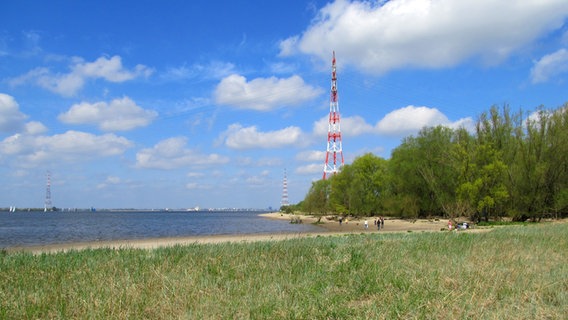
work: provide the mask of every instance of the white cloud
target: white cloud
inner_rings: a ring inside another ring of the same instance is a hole
[[[315,163],[297,167],[295,171],[298,174],[310,174],[319,173],[323,174],[324,167],[323,160],[321,164],[317,164]]]
[[[538,61],[537,61],[531,71],[531,78],[533,83],[540,83],[547,82],[549,79],[564,73],[568,73],[568,49],[561,49],[549,55],[544,56]]]
[[[455,129],[462,127],[473,133],[474,125],[473,118],[463,118],[452,122],[441,112],[437,109],[423,106],[414,106],[410,105],[390,112],[377,122],[375,126],[369,125],[363,117],[356,116],[341,118],[341,129],[342,136],[346,136],[353,137],[365,134],[378,134],[394,136],[404,136],[417,133],[421,128],[442,125]],[[327,136],[329,118],[324,117],[313,123],[313,136]]]
[[[463,118],[449,124],[447,126],[453,129],[463,128],[467,130],[468,132],[473,133],[475,130],[475,124],[474,120],[470,117],[466,117],[468,118]]]
[[[11,96],[6,94],[0,93],[0,131],[5,132],[16,132],[24,126],[24,122],[27,118],[27,116],[19,111],[19,106],[15,99]]]
[[[422,106],[418,107],[410,105],[406,107],[392,111],[386,115],[377,123],[375,128],[378,133],[387,135],[402,136],[416,133],[423,128],[426,127],[441,125],[447,126],[453,128],[457,128],[461,126],[468,128],[472,122],[471,118],[467,118],[461,119],[455,122],[451,122],[445,115],[435,108],[430,108]]]
[[[149,77],[154,72],[146,66],[140,64],[135,66],[134,70],[130,71],[125,69],[122,65],[122,60],[120,56],[114,56],[111,58],[101,57],[93,62],[87,62],[79,61],[76,65],[72,67],[73,73],[76,74],[91,78],[102,78],[111,82],[124,82],[139,77]]]
[[[112,100],[110,103],[103,102],[99,102],[91,104],[85,102],[73,105],[68,111],[58,116],[59,121],[69,124],[88,124],[97,125],[100,130],[107,131],[125,131],[140,127],[146,126],[157,117],[157,112],[149,110],[144,110],[128,97],[123,97],[125,98]]]
[[[190,190],[208,190],[213,189],[213,186],[205,184],[192,182],[191,183],[187,183],[185,187]]]
[[[31,121],[27,123],[26,122],[24,131],[26,134],[33,135],[38,135],[47,132],[47,128],[41,123],[36,121]]]
[[[280,51],[279,55],[280,57],[284,57],[296,54],[297,52],[297,45],[299,38],[299,36],[293,36],[281,41],[279,44]]]
[[[303,151],[297,154],[295,158],[299,161],[309,162],[318,161],[324,162],[326,154],[326,151],[308,150],[307,151]]]
[[[260,111],[269,111],[280,107],[298,105],[306,101],[313,99],[323,92],[322,88],[317,88],[307,85],[302,78],[296,75],[285,79],[280,79],[275,77],[254,79],[248,82],[246,78],[237,74],[233,74],[223,79],[218,85],[215,90],[214,96],[217,103],[232,106],[243,109],[250,109]]]
[[[121,179],[119,177],[113,176],[108,176],[106,180],[106,183],[113,184],[117,184],[121,182]]]
[[[249,186],[252,185],[256,185],[256,186],[260,185],[264,185],[266,182],[266,177],[263,175],[257,176],[259,175],[252,175],[254,176],[250,176],[246,177],[245,181]]]
[[[65,74],[58,73],[54,74],[48,68],[42,67],[34,69],[23,75],[9,80],[9,83],[14,86],[21,85],[27,83],[34,83],[45,89],[64,96],[72,96],[82,89],[87,79],[103,79],[113,83],[122,82],[134,79],[140,77],[148,77],[153,73],[152,69],[140,64],[135,66],[133,70],[128,70],[123,67],[121,56],[114,56],[111,58],[101,57],[93,62],[85,62],[82,58],[74,57],[69,67],[71,71]]]
[[[568,14],[568,2],[564,0],[535,0],[513,1],[491,0],[403,0],[383,2],[336,0],[322,8],[313,22],[300,36],[295,35],[280,42],[280,55],[284,56],[300,52],[316,56],[328,62],[332,51],[336,50],[342,62],[346,64],[352,64],[369,73],[382,74],[394,69],[407,67],[438,68],[453,66],[473,57],[479,57],[487,63],[495,63],[510,55],[512,51],[529,43],[545,33],[561,27]]]
[[[296,65],[288,63],[280,62],[276,62],[269,65],[270,72],[271,72],[275,74],[290,74],[296,72],[298,68]]]
[[[116,185],[121,183],[122,181],[119,177],[113,176],[108,176],[104,182],[97,185],[97,189],[103,189],[110,185]]]
[[[184,64],[178,67],[172,67],[167,69],[165,73],[160,76],[163,79],[173,81],[192,79],[221,79],[235,72],[235,65],[231,63],[218,61],[213,61],[206,65],[200,64],[195,64],[191,66]]]
[[[216,154],[202,154],[194,150],[186,149],[187,140],[183,137],[173,137],[159,142],[153,147],[140,150],[136,155],[136,167],[141,168],[166,169],[166,170],[179,168],[206,165],[214,165],[229,163],[229,158]]]
[[[192,178],[201,178],[205,176],[206,175],[202,172],[189,172],[187,175],[187,177]]]
[[[64,162],[87,161],[95,158],[119,155],[132,146],[132,142],[123,137],[120,137],[113,134],[107,134],[99,136],[87,133],[75,131],[68,131],[62,134],[58,134],[51,136],[38,136],[26,134],[16,134],[9,137],[0,142],[0,155],[8,155],[18,161],[18,164],[24,166],[56,160],[60,162]]]
[[[284,163],[282,158],[270,157],[263,157],[258,160],[256,164],[258,166],[269,166],[271,167],[276,166],[281,167],[283,164]]]
[[[372,125],[368,124],[363,117],[357,116],[350,117],[341,117],[340,122],[341,128],[340,128],[342,135],[347,136],[355,137],[360,135],[369,133],[373,133],[374,129]],[[329,129],[329,116],[324,116],[314,123],[313,130],[315,135],[320,136],[327,136]]]
[[[259,148],[264,149],[279,148],[289,146],[299,146],[303,145],[305,141],[301,140],[303,135],[300,128],[292,126],[280,130],[265,132],[259,132],[256,126],[243,127],[239,124],[231,124],[228,128],[221,136],[226,146],[233,149],[248,149]]]

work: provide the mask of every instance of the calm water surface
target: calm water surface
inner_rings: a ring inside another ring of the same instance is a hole
[[[308,224],[291,224],[285,220],[276,220],[263,218],[258,216],[259,212],[19,212],[13,213],[1,212],[0,217],[0,248],[80,242],[113,240],[156,238],[209,235],[248,234],[277,233],[321,231],[319,227]]]

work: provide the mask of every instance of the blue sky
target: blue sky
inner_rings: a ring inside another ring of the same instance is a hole
[[[46,190],[46,171],[51,173],[52,205],[62,208],[100,208],[279,207],[282,196],[284,169],[287,173],[289,199],[292,204],[302,200],[314,180],[322,178],[327,138],[332,52],[336,53],[343,153],[347,164],[368,151],[387,159],[403,137],[416,133],[424,126],[440,124],[471,129],[479,114],[494,105],[508,104],[512,110],[532,111],[541,105],[554,109],[568,102],[568,2],[564,0],[490,0],[294,1],[6,1],[0,5],[0,162],[0,207],[43,207]]]

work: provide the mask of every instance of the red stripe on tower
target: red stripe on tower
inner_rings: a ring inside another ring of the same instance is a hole
[[[335,52],[333,52],[332,63],[332,76],[331,83],[330,106],[329,123],[328,128],[327,147],[323,175],[324,181],[329,175],[338,173],[344,163],[342,148],[342,143],[340,125],[340,117],[338,99],[336,65]],[[338,163],[338,156],[340,159],[340,163]]]

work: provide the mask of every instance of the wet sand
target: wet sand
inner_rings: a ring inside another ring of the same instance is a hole
[[[322,231],[299,233],[255,234],[221,235],[193,236],[188,237],[122,240],[58,244],[40,246],[14,247],[5,249],[9,252],[25,251],[35,253],[51,253],[78,250],[104,248],[118,249],[123,248],[149,249],[179,245],[215,243],[268,241],[323,236],[332,236],[348,234],[387,232],[406,232],[410,231],[431,232],[442,230],[447,227],[448,219],[426,219],[408,220],[385,218],[384,229],[379,231],[374,223],[375,217],[368,218],[368,229],[364,227],[364,218],[352,220],[348,219],[341,224],[330,216],[321,218],[318,225]],[[298,218],[304,223],[317,223],[317,217],[302,215],[293,215],[278,213],[267,213],[260,216],[269,219],[280,219],[290,221],[294,218]]]

